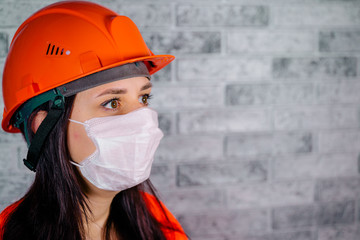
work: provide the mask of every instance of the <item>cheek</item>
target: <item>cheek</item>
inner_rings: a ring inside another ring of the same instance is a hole
[[[76,123],[70,122],[69,124],[67,138],[67,143],[69,151],[71,157],[74,162],[79,163],[95,151],[96,149],[95,145],[87,135],[85,129],[82,125]]]

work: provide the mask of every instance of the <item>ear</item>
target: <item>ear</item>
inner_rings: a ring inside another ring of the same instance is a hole
[[[36,133],[36,132],[40,125],[47,115],[49,113],[45,112],[47,111],[41,110],[38,112],[37,112],[33,119],[31,123],[31,128],[34,133]]]

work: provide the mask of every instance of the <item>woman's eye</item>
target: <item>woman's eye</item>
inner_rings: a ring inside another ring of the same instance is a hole
[[[104,103],[103,106],[106,108],[111,109],[115,109],[119,108],[120,104],[120,103],[119,99],[111,99],[111,100]]]
[[[140,95],[139,102],[140,102],[145,105],[148,105],[149,104],[148,100],[149,102],[149,98],[150,100],[152,96],[149,94],[145,94],[141,96]]]

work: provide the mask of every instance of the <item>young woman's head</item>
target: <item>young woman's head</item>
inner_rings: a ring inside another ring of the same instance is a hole
[[[127,239],[164,239],[163,228],[171,228],[171,224],[160,223],[149,210],[142,194],[146,190],[155,194],[151,184],[148,180],[153,156],[162,134],[157,125],[157,114],[147,107],[151,91],[150,75],[164,67],[175,58],[170,55],[154,55],[147,47],[134,23],[128,18],[96,4],[82,1],[67,1],[51,5],[35,13],[20,26],[13,39],[5,65],[3,79],[3,93],[5,108],[2,124],[3,129],[8,132],[22,132],[29,146],[29,152],[24,162],[27,167],[36,172],[35,180],[29,191],[9,219],[4,232],[4,239],[78,239],[89,237],[89,228],[96,212],[92,206],[96,197],[111,199],[111,204],[106,215],[105,227],[101,231],[107,240],[112,236]]]

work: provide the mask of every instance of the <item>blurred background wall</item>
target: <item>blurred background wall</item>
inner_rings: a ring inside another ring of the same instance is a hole
[[[163,200],[179,219],[191,238],[195,240],[354,240],[359,238],[360,192],[358,162],[360,147],[360,93],[359,70],[360,44],[360,0],[228,0],[217,1],[173,0],[137,0],[101,0],[95,1],[132,18],[139,27],[149,47],[156,53],[172,53],[178,58],[167,68],[154,76],[152,107],[159,111],[161,127],[166,134],[157,153],[151,179],[158,188]],[[22,159],[26,154],[26,147],[20,136],[0,132],[0,209],[23,195],[33,178],[33,174],[23,166]],[[20,23],[36,10],[55,1],[47,0],[0,0],[0,59],[1,71],[13,34]]]

